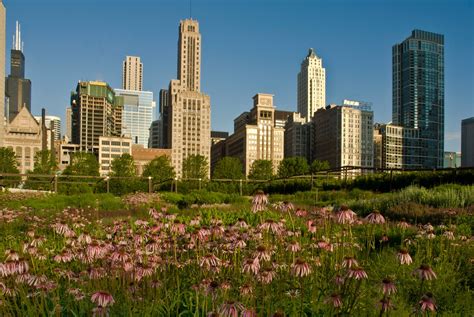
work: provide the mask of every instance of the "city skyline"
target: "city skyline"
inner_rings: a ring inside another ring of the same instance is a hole
[[[306,16],[305,8],[319,8],[311,3],[298,0],[293,7],[289,2],[278,1],[265,12],[269,21],[274,21],[276,14],[285,8],[291,21],[285,24],[265,23],[251,31],[267,2],[257,1],[252,12],[245,12],[245,2],[217,5],[215,1],[194,1],[193,16],[199,20],[202,32],[206,34],[203,44],[203,74],[202,85],[213,100],[212,115],[212,130],[232,131],[232,119],[248,108],[248,98],[259,92],[267,92],[275,95],[276,109],[296,111],[296,78],[300,63],[311,46],[323,60],[327,75],[327,103],[338,103],[344,98],[369,101],[374,104],[375,122],[391,122],[391,46],[400,41],[415,28],[444,34],[446,41],[446,116],[445,151],[460,151],[460,119],[471,116],[474,102],[472,62],[473,40],[470,32],[467,37],[455,34],[459,29],[472,30],[472,5],[465,1],[437,2],[421,13],[423,0],[410,7],[404,22],[390,23],[390,33],[384,32],[383,26],[375,30],[357,25],[362,17],[358,17],[353,28],[347,30],[347,21],[341,19],[327,25],[329,32],[313,26],[311,39],[303,30],[298,37],[293,32],[309,22],[294,21],[297,15]],[[140,56],[145,65],[144,89],[153,91],[157,97],[160,88],[167,88],[167,82],[176,75],[176,29],[178,22],[189,15],[189,3],[185,1],[160,3],[160,10],[155,10],[156,18],[161,17],[159,28],[153,28],[152,32],[145,30],[135,41],[132,37],[144,26],[129,27],[123,36],[125,42],[116,41],[115,36],[107,37],[107,41],[99,41],[94,37],[76,40],[77,49],[67,50],[68,40],[60,36],[72,27],[67,25],[56,33],[40,32],[45,28],[60,24],[64,17],[59,16],[57,22],[41,17],[46,21],[38,21],[44,9],[47,15],[71,8],[68,4],[60,5],[53,1],[42,1],[47,10],[30,1],[4,1],[7,9],[7,59],[11,48],[8,39],[13,33],[15,20],[22,22],[22,31],[27,59],[26,76],[33,81],[32,113],[37,115],[43,105],[49,114],[57,115],[64,119],[69,93],[78,80],[104,80],[114,87],[121,87],[121,62],[127,54]],[[341,4],[347,4],[342,16],[360,12],[371,4],[374,8],[367,13],[373,25],[384,16],[394,16],[404,8],[408,10],[408,2],[403,2],[391,12],[385,8],[381,17],[376,15],[382,8],[372,1],[362,1],[359,10],[347,2],[341,1],[334,4],[321,3],[321,10],[330,13],[341,9]],[[44,46],[37,47],[39,40],[49,43],[53,40],[65,47],[60,61],[54,54],[42,59]],[[108,34],[116,25],[111,20],[112,26],[102,24],[93,11],[84,27],[85,33],[92,27],[99,28],[96,32],[100,35]],[[111,11],[120,15],[128,10],[123,1],[96,4],[98,8],[109,6]],[[234,30],[237,18],[229,15],[233,12],[249,21],[238,32]],[[226,19],[232,39],[222,36],[225,32],[219,29],[219,23]],[[160,44],[159,50],[150,51],[150,44],[143,42],[143,37]],[[219,65],[230,55],[232,62],[225,73]],[[152,9],[157,7],[148,1],[142,1],[138,7]],[[55,62],[51,75],[42,71],[43,67]],[[90,8],[91,2],[85,1],[77,13]],[[72,60],[78,53],[85,56],[77,61]],[[358,37],[355,47],[350,35]],[[81,44],[87,44],[87,55]],[[144,10],[145,17],[152,13]],[[142,47],[135,44],[141,39]],[[216,9],[208,10],[213,3]],[[61,88],[64,82],[68,88]],[[290,46],[281,51],[282,46]],[[368,55],[360,60],[360,55]],[[52,91],[47,86],[57,88]],[[338,37],[336,41],[329,38]]]

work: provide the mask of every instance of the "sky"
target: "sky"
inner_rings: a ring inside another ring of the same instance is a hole
[[[178,28],[180,20],[192,17],[199,21],[202,38],[202,75],[201,90],[211,97],[211,129],[232,132],[234,118],[252,107],[252,97],[257,93],[273,93],[276,109],[296,111],[296,80],[300,65],[310,47],[323,59],[323,65],[326,69],[326,102],[340,104],[344,98],[372,102],[376,122],[391,122],[392,88],[391,47],[409,37],[413,28],[445,34],[445,151],[460,151],[460,127],[462,119],[474,116],[474,0],[210,0],[184,0],[2,0],[7,9],[7,75],[9,71],[9,57],[16,20],[20,21],[26,59],[26,77],[32,80],[32,113],[39,114],[44,106],[49,114],[62,117],[64,126],[65,109],[70,103],[70,95],[79,80],[100,80],[108,82],[113,88],[121,88],[122,62],[126,55],[140,56],[144,65],[144,89],[154,92],[156,101],[160,89],[167,88],[170,80],[176,78]]]

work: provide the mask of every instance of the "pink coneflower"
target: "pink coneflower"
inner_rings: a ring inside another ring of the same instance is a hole
[[[11,249],[8,249],[5,251],[6,261],[18,261],[20,257],[18,253],[15,251]]]
[[[221,260],[214,255],[210,253],[201,258],[200,261],[199,265],[208,269],[215,267],[219,267],[221,264]]]
[[[252,273],[256,275],[258,274],[260,267],[259,259],[258,258],[254,258],[254,259],[249,258],[243,262],[243,266],[242,271],[244,273]]]
[[[383,243],[387,242],[389,241],[389,237],[385,234],[384,233],[380,239],[380,242]]]
[[[344,277],[338,274],[334,277],[334,283],[339,286],[339,285],[343,285],[344,283],[344,279],[345,281]]]
[[[111,253],[110,257],[112,261],[117,262],[125,262],[129,260],[130,258],[130,256],[125,248],[121,247]]]
[[[67,263],[71,262],[74,258],[74,255],[68,250],[63,250],[60,254],[56,255],[53,259],[55,262],[62,263]]]
[[[246,222],[243,218],[238,218],[238,220],[234,225],[234,227],[239,228],[248,228],[248,224]]]
[[[244,309],[241,313],[241,317],[256,317],[258,316],[255,310],[253,309]]]
[[[17,258],[19,259],[15,261],[11,260],[5,261],[4,263],[0,263],[0,275],[3,276],[8,276],[18,274],[23,274],[28,272],[29,268],[28,262],[27,261],[22,259],[23,258]]]
[[[194,218],[190,221],[190,226],[199,226],[201,221],[201,217],[198,216]]]
[[[407,250],[405,249],[399,249],[401,250],[397,253],[397,257],[400,262],[401,265],[405,265],[403,264],[409,265],[413,262],[411,257]]]
[[[421,311],[425,312],[426,311],[432,311],[432,312],[436,311],[437,308],[435,304],[434,298],[432,293],[429,292],[422,296],[422,297],[418,304],[420,305],[420,307]]]
[[[300,244],[296,241],[293,241],[289,243],[286,249],[288,250],[286,251],[289,251],[293,253],[299,252],[301,249],[301,248]]]
[[[75,301],[80,301],[85,298],[85,296],[83,292],[78,288],[68,289],[68,293],[73,296]]]
[[[435,273],[429,265],[423,264],[412,273],[420,278],[420,279],[425,280],[429,280],[436,279],[437,277]]]
[[[97,291],[99,292],[95,292],[91,297],[91,301],[95,304],[102,307],[105,307],[113,305],[115,301],[114,300],[111,294],[108,293],[103,291]]]
[[[382,312],[388,312],[389,310],[394,308],[394,306],[389,297],[385,297],[378,302],[380,303],[378,303]]]
[[[401,228],[399,229],[404,229],[404,230],[409,228],[411,226],[405,221],[399,221],[401,222],[397,223],[397,227]]]
[[[292,211],[294,210],[294,206],[291,202],[287,201],[285,201],[281,203],[280,206],[279,205],[281,211],[284,212]]]
[[[310,220],[306,222],[307,226],[308,232],[312,233],[316,233],[317,229],[317,225],[315,221]]]
[[[443,236],[449,240],[453,240],[455,239],[454,234],[452,231],[445,231],[443,234]]]
[[[348,277],[350,278],[354,278],[356,280],[360,280],[369,278],[368,277],[368,276],[364,269],[360,267],[353,267],[349,269],[348,273]]]
[[[392,279],[390,278],[384,278],[382,281],[382,290],[384,295],[388,295],[395,294],[397,290],[397,289]]]
[[[244,306],[240,303],[232,301],[227,301],[221,305],[219,309],[219,312],[220,316],[225,317],[238,317],[240,312],[244,309]]]
[[[234,242],[234,246],[235,248],[242,249],[246,247],[247,245],[245,241],[242,237],[237,237]]]
[[[373,212],[366,216],[365,220],[369,223],[374,224],[383,224],[385,223],[385,219],[378,210],[374,210]]]
[[[264,192],[260,190],[258,190],[252,200],[252,212],[254,213],[265,210],[266,206],[268,203],[268,199]]]
[[[217,289],[219,288],[219,283],[216,281],[207,282],[209,281],[203,281],[202,287],[203,286],[207,295],[210,295],[214,297],[216,294]]]
[[[332,293],[325,301],[325,303],[330,305],[335,308],[341,308],[342,306],[342,299],[340,295],[336,293]]]
[[[275,276],[276,274],[276,272],[271,268],[265,268],[257,277],[260,282],[264,284],[270,284]]]
[[[52,227],[57,234],[64,235],[68,233],[71,229],[69,227],[67,223],[60,221],[62,222],[58,222],[52,225]]]
[[[295,215],[298,217],[306,217],[308,213],[307,210],[303,209],[297,208],[295,212]]]
[[[316,245],[320,249],[322,249],[326,251],[332,252],[333,250],[333,245],[331,243],[324,240],[319,240]]]
[[[269,232],[269,231],[273,233],[278,235],[281,232],[282,228],[281,224],[272,220],[273,219],[269,219],[264,222],[264,223],[260,225],[260,228],[265,231]]]
[[[346,268],[356,267],[358,266],[358,262],[357,261],[354,257],[349,256],[345,256],[343,261],[342,263],[342,267]]]
[[[259,245],[261,246],[258,246],[255,252],[255,257],[259,259],[259,260],[268,261],[270,260],[272,252],[271,250],[263,245]]]
[[[252,285],[248,284],[243,284],[240,288],[240,294],[243,296],[249,296],[253,294],[253,289]]]
[[[292,265],[291,267],[291,271],[294,276],[299,277],[304,277],[310,275],[312,270],[311,269],[310,265],[302,259],[298,258]]]
[[[171,232],[175,234],[181,235],[185,235],[186,225],[182,223],[178,220],[175,220],[173,224],[171,226]]]
[[[354,212],[345,205],[342,205],[339,210],[335,215],[335,221],[340,224],[351,224],[355,221],[357,216],[355,212]]]

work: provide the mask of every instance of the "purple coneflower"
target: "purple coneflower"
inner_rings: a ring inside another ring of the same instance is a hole
[[[214,255],[210,253],[201,258],[200,261],[199,265],[202,267],[206,267],[208,269],[216,267],[219,267],[221,264],[221,260]]]
[[[430,266],[426,264],[423,264],[412,273],[420,278],[420,279],[425,280],[429,280],[436,279],[437,277],[435,273]]]
[[[54,257],[54,261],[60,263],[67,263],[71,262],[74,258],[74,255],[68,250],[63,250],[62,252]]]
[[[394,307],[392,302],[389,297],[385,297],[379,301],[379,305],[382,312],[387,312]]]
[[[454,235],[452,231],[445,231],[443,234],[443,236],[447,238],[449,240],[453,240],[455,239]]]
[[[312,271],[310,265],[302,259],[298,258],[292,265],[291,267],[291,271],[294,276],[299,277],[303,277],[307,276],[312,273],[310,272]]]
[[[255,252],[255,257],[259,259],[259,260],[268,261],[270,260],[272,252],[271,250],[263,245],[259,245],[261,246],[258,246]]]
[[[244,306],[240,303],[232,301],[227,301],[221,305],[219,309],[219,312],[220,316],[225,317],[238,317],[240,312],[244,309]]]
[[[254,309],[244,309],[241,313],[241,317],[256,317],[258,316]]]
[[[350,256],[346,256],[343,261],[342,263],[342,267],[346,268],[356,267],[358,266],[358,262],[357,261],[354,257]]]
[[[242,272],[245,273],[252,273],[256,275],[258,274],[260,267],[259,259],[257,258],[253,258],[255,259],[248,258],[250,259],[245,260],[243,264]]]
[[[308,221],[307,222],[307,226],[308,232],[312,233],[316,233],[317,229],[317,225],[316,222],[315,222],[311,220]]]
[[[345,205],[342,205],[339,210],[335,215],[335,219],[337,223],[342,224],[351,224],[355,221],[357,216],[355,212],[354,212]]]
[[[8,249],[5,251],[6,261],[18,261],[20,257],[18,253],[15,251],[11,249]]]
[[[299,252],[301,249],[301,248],[300,244],[296,241],[293,241],[289,243],[286,249],[288,250],[286,251],[289,251],[293,253]]]
[[[368,276],[364,269],[360,267],[353,267],[349,269],[348,273],[348,277],[350,278],[354,278],[356,280],[360,280],[369,278],[368,277]]]
[[[268,203],[268,199],[264,192],[260,190],[258,190],[252,200],[252,212],[254,213],[265,210],[266,206]]]
[[[264,222],[264,223],[260,225],[260,228],[263,230],[272,232],[273,234],[277,234],[277,235],[281,232],[282,228],[281,224],[272,220],[273,219],[269,219]]]
[[[253,286],[247,283],[245,284],[243,284],[240,288],[240,294],[243,296],[249,296],[253,294]]]
[[[306,217],[308,213],[307,210],[298,208],[295,212],[295,215],[298,217]]]
[[[432,311],[432,312],[436,311],[436,307],[434,299],[432,293],[429,292],[422,296],[422,297],[418,304],[420,305],[420,307],[421,311],[425,312],[426,311]]]
[[[398,253],[397,252],[397,257],[400,262],[401,265],[407,264],[405,265],[410,265],[413,261],[410,255],[406,249],[400,249]]]
[[[382,280],[382,290],[384,295],[389,295],[394,294],[397,290],[397,289],[392,279],[387,277]]]
[[[237,228],[248,228],[248,224],[246,222],[243,218],[238,218],[238,221],[233,225]]]
[[[374,210],[373,212],[366,216],[365,220],[369,223],[374,224],[383,224],[385,223],[385,219],[382,214],[378,210]]]
[[[275,276],[276,274],[276,272],[271,268],[266,268],[258,275],[258,279],[261,283],[266,284],[270,284]]]
[[[97,305],[103,307],[105,307],[113,305],[115,301],[114,300],[111,294],[108,293],[103,291],[99,291],[92,294],[91,299],[92,302]]]
[[[326,297],[325,303],[330,305],[335,308],[341,308],[342,306],[342,299],[340,295],[336,293],[332,293],[327,299]]]

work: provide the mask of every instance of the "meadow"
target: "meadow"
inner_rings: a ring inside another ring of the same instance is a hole
[[[118,197],[109,194],[53,195],[0,194],[0,315],[6,316],[337,316],[474,316],[474,310],[474,206],[474,186],[445,185],[429,189],[409,187],[397,192],[381,194],[362,190],[301,192],[290,195],[268,195],[258,190],[252,198],[198,191],[184,195],[171,193],[151,194],[134,194]]]

